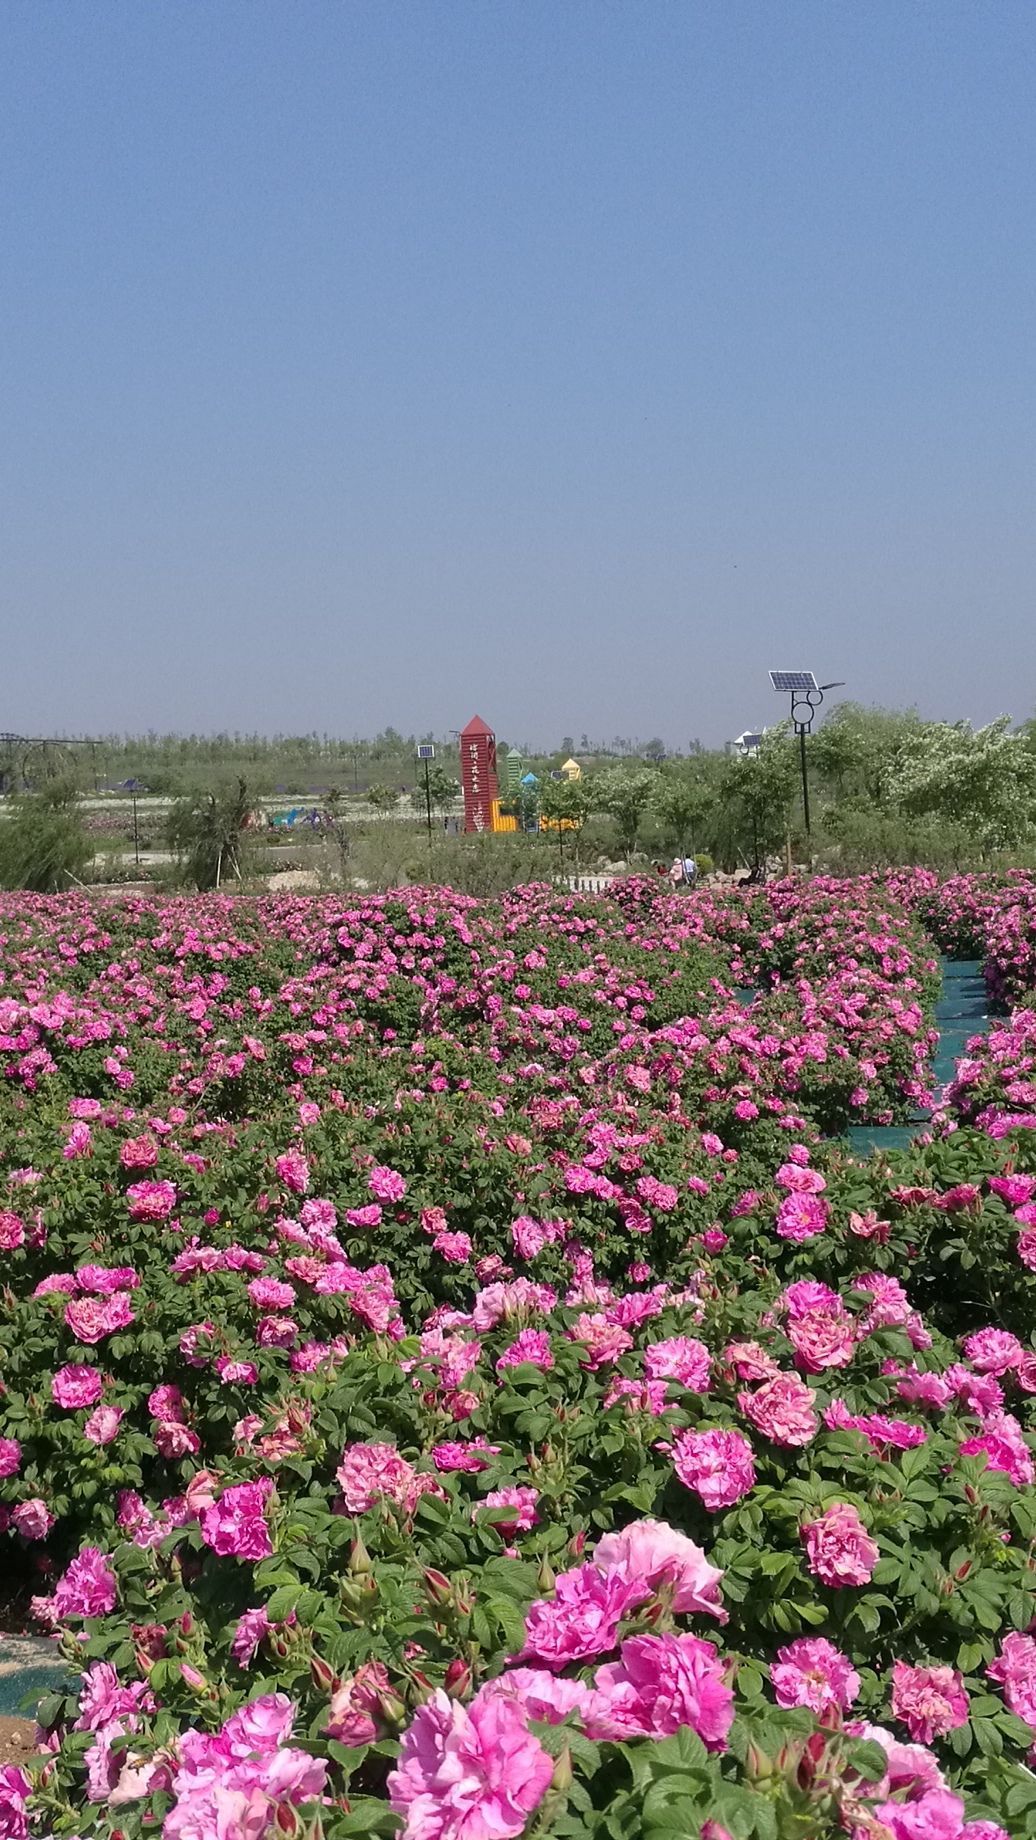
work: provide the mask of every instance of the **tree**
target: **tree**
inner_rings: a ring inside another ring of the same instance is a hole
[[[586,782],[563,779],[547,779],[541,787],[540,813],[556,837],[560,862],[563,867],[566,841],[571,843],[574,856],[578,851],[578,842],[591,808],[591,796]]]
[[[565,824],[570,833],[577,838],[583,829],[591,809],[591,798],[588,784],[582,780],[548,779],[540,787],[540,808],[542,816],[552,824]]]
[[[911,747],[898,760],[891,788],[903,811],[912,816],[934,816],[962,826],[985,851],[1017,846],[1031,836],[1036,795],[1036,757],[1023,738],[1012,733],[1010,719],[1005,716],[976,731],[966,721],[954,724],[926,723],[919,726]]]
[[[658,775],[651,794],[650,807],[660,826],[668,846],[682,854],[697,843],[700,830],[715,804],[715,793],[699,772],[671,768],[665,769]]]
[[[612,818],[618,830],[620,847],[627,857],[635,847],[641,819],[654,789],[656,776],[651,771],[614,767],[597,774],[589,784],[594,804]]]
[[[868,709],[850,702],[839,705],[808,742],[810,771],[840,803],[846,801],[871,808],[894,809],[897,803],[894,788],[901,762],[913,755],[925,727],[916,711]]]
[[[455,777],[437,763],[431,763],[428,772],[428,788],[432,810],[441,813],[447,811],[456,801],[459,794],[459,784]],[[415,809],[423,813],[426,808],[426,795],[423,767],[420,779],[411,796],[411,801]]]
[[[715,831],[717,856],[732,865],[740,854],[750,860],[755,868],[761,867],[767,855],[779,850],[785,838],[796,785],[796,763],[785,729],[781,728],[766,735],[755,757],[732,756],[725,762],[720,782]]]
[[[44,893],[60,892],[81,880],[94,852],[82,822],[74,787],[56,781],[37,792],[15,795],[8,803],[9,816],[0,820],[0,888]]]
[[[386,812],[395,808],[399,799],[399,792],[393,787],[380,783],[374,783],[368,788],[367,801],[376,812]]]
[[[215,888],[229,875],[241,876],[245,835],[252,816],[252,803],[244,778],[238,778],[235,785],[181,799],[172,807],[167,824],[167,839],[179,856],[186,873],[200,891]]]
[[[344,819],[342,797],[338,788],[331,788],[326,795],[321,816],[323,827],[333,841],[338,853],[340,873],[344,881],[348,871],[348,861],[351,849],[351,842]]]
[[[654,737],[645,744],[643,751],[644,758],[656,765],[660,765],[666,757],[667,750],[663,741],[660,737]]]

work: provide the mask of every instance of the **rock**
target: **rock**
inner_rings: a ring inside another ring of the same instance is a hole
[[[286,891],[310,891],[319,890],[320,880],[317,871],[304,869],[278,871],[267,878],[267,887],[271,892]]]

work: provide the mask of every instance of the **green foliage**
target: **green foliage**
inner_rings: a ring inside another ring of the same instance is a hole
[[[547,779],[541,787],[540,809],[543,817],[553,823],[563,822],[572,827],[576,837],[580,834],[592,809],[589,784],[581,780],[564,779],[559,780]]]
[[[659,773],[652,788],[650,808],[658,823],[667,847],[682,854],[695,847],[715,807],[717,794],[697,765],[670,763]]]
[[[926,724],[899,763],[892,785],[893,796],[906,813],[960,824],[985,849],[997,849],[1020,843],[1032,833],[1036,796],[1036,756],[1010,729],[1009,718],[1003,717],[981,729],[973,731],[969,724]]]
[[[369,788],[367,794],[367,802],[376,812],[386,812],[394,809],[398,805],[400,794],[395,787],[381,783],[374,783]]]
[[[614,767],[597,774],[590,785],[594,804],[612,818],[616,826],[622,851],[627,855],[634,850],[642,818],[649,805],[655,786],[656,774],[650,771]]]
[[[797,783],[797,762],[792,743],[782,728],[766,736],[755,757],[732,756],[725,764],[721,779],[713,837],[717,858],[732,868],[741,856],[756,866],[782,847],[786,836]]]
[[[82,879],[93,856],[93,846],[85,831],[73,788],[57,782],[38,792],[18,795],[7,802],[6,814],[0,814],[0,888],[47,893],[61,892]]]
[[[444,813],[456,803],[460,789],[458,780],[437,762],[429,764],[427,778],[427,790],[433,812]],[[425,768],[419,764],[418,771],[418,781],[411,796],[412,806],[419,812],[426,812]]]
[[[239,778],[236,785],[182,799],[172,808],[167,825],[169,845],[180,855],[183,871],[200,891],[217,887],[230,876],[241,877],[247,825],[253,808],[245,781]]]

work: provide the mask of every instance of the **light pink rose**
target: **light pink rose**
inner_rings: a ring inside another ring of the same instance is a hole
[[[389,1802],[404,1819],[403,1840],[517,1840],[548,1789],[554,1768],[551,1758],[527,1728],[526,1714],[510,1695],[491,1691],[479,1696],[466,1708],[437,1689],[417,1712],[402,1739],[397,1767],[388,1777]]]

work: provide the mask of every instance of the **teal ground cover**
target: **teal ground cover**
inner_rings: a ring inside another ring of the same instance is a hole
[[[982,964],[979,960],[952,960],[940,958],[941,987],[933,1018],[940,1036],[933,1057],[933,1083],[937,1103],[943,1089],[953,1079],[957,1061],[965,1056],[970,1039],[988,1032],[992,1025]],[[854,1154],[866,1157],[878,1151],[907,1148],[931,1114],[919,1111],[907,1124],[886,1127],[866,1125],[850,1128],[846,1135]]]
[[[31,1717],[35,1705],[44,1694],[60,1689],[68,1681],[68,1664],[49,1639],[25,1636],[0,1635],[0,1717]]]

